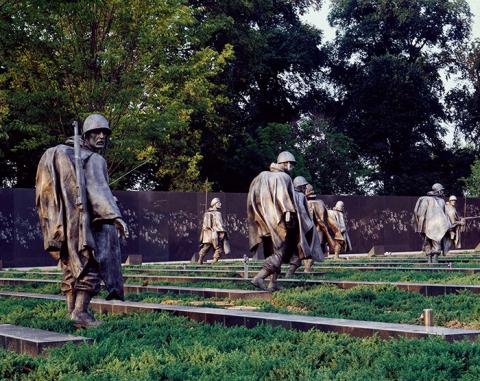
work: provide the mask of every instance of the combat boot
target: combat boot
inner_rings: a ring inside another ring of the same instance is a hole
[[[253,279],[252,279],[251,283],[255,286],[265,291],[270,291],[270,289],[266,286],[265,282],[265,278],[269,276],[270,272],[265,269],[261,269]]]
[[[299,266],[294,264],[290,264],[290,265],[286,273],[284,278],[291,278],[295,273]]]
[[[198,265],[199,264],[203,264],[204,262],[205,254],[199,253]]]
[[[73,290],[66,292],[66,297],[67,309],[69,316],[72,313],[75,307],[75,293]]]
[[[279,274],[277,273],[273,273],[270,280],[269,287],[268,287],[270,291],[278,291],[282,289],[282,288],[278,286],[278,278]]]
[[[432,262],[430,263],[437,264],[439,263],[438,257],[438,254],[436,253],[434,254],[433,254],[432,258]]]
[[[313,263],[313,259],[308,259],[304,261],[304,272],[307,273],[313,272],[312,271]]]
[[[71,314],[71,319],[80,326],[85,327],[94,327],[100,325],[102,321],[98,321],[94,319],[93,315],[89,312],[88,307],[92,298],[92,294],[82,290],[76,291],[75,307]]]

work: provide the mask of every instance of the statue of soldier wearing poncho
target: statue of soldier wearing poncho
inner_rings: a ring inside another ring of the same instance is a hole
[[[289,263],[291,258],[297,253],[301,260],[310,258],[312,254],[311,246],[314,232],[314,226],[311,219],[305,221],[300,218],[298,203],[290,174],[296,162],[294,156],[286,151],[279,154],[277,162],[270,165],[270,170],[261,172],[251,183],[247,199],[247,217],[249,232],[249,248],[254,253],[262,243],[266,259],[262,268],[252,281],[255,286],[264,290],[278,290],[277,279],[281,271],[281,263]],[[271,275],[271,286],[267,287],[264,280]]]
[[[350,252],[352,249],[352,245],[347,229],[347,225],[345,215],[345,206],[343,201],[337,201],[333,209],[327,211],[328,215],[328,222],[330,230],[332,231],[335,242],[334,251],[334,259],[339,260],[341,252],[346,253]]]
[[[310,207],[305,194],[308,183],[303,176],[298,176],[293,179],[293,186],[294,184],[296,203],[298,208],[297,213],[299,219],[304,225],[306,230],[310,230],[311,223],[316,228],[315,222],[310,213]],[[313,233],[309,245],[311,254],[309,259],[303,259],[305,272],[311,272],[315,261],[322,261],[324,256],[319,235],[317,230],[313,228]],[[295,253],[290,260],[290,265],[286,273],[285,278],[291,277],[297,270],[301,263],[300,257],[304,257],[306,256]],[[303,247],[301,245],[297,247],[297,251]]]
[[[92,114],[85,119],[83,126],[83,134],[81,139],[76,128],[74,139],[68,139],[65,143],[49,149],[44,153],[38,165],[36,180],[36,204],[44,240],[44,249],[60,262],[63,272],[61,290],[66,296],[68,311],[72,320],[82,326],[98,325],[88,308],[91,298],[99,292],[102,279],[108,292],[107,299],[116,299],[123,300],[124,296],[119,235],[128,237],[128,230],[118,207],[116,199],[110,190],[106,163],[101,154],[106,148],[108,138],[111,132],[108,122],[102,115]]]
[[[328,253],[331,249],[333,253],[337,244],[332,237],[340,241],[344,240],[339,227],[333,222],[333,218],[329,219],[327,207],[321,199],[318,199],[311,184],[307,184],[305,187],[305,195],[306,197],[310,215],[315,225],[319,238],[321,247],[324,254]]]
[[[203,264],[204,259],[208,252],[213,248],[214,252],[213,263],[217,263],[223,254],[229,254],[230,250],[226,229],[224,227],[223,219],[220,210],[222,205],[219,198],[213,198],[211,202],[211,207],[205,213],[203,219],[202,229],[200,237],[200,241],[201,247],[199,253],[198,263]]]
[[[415,231],[421,234],[423,241],[423,250],[427,256],[429,263],[438,263],[438,256],[442,254],[446,255],[450,248],[449,230],[453,227],[447,214],[446,205],[444,199],[444,188],[441,184],[437,183],[432,186],[432,190],[428,192],[426,196],[423,196],[418,199],[414,209],[413,223]]]

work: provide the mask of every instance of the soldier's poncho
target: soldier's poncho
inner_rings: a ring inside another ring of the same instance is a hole
[[[423,196],[418,199],[414,209],[413,224],[415,232],[423,234],[429,239],[437,242],[441,242],[445,235],[452,226],[445,210],[445,202],[442,198],[435,195],[430,191],[427,196]]]
[[[230,246],[228,240],[227,234],[225,229],[221,212],[214,208],[210,208],[204,215],[201,234],[200,235],[200,244],[210,244],[216,249],[221,243],[223,246],[223,252],[228,255],[230,252]],[[225,233],[222,241],[219,237],[219,233]]]
[[[72,146],[61,144],[46,151],[39,162],[36,179],[36,204],[44,240],[44,248],[55,256],[68,254],[68,264],[75,278],[79,278],[82,274],[92,252],[100,267],[100,274],[109,292],[109,297],[123,299],[123,280],[121,272],[120,243],[115,229],[112,224],[115,218],[122,218],[114,196],[109,188],[106,162],[102,156],[98,154],[85,149],[81,149],[81,159],[84,167],[85,181],[84,199],[88,200],[84,212],[86,216],[83,220],[77,201],[78,194],[75,169],[74,150]],[[82,221],[85,221],[85,228],[82,230]]]
[[[462,226],[458,223],[461,221],[461,218],[457,211],[455,207],[448,203],[446,203],[445,210],[448,217],[452,226],[450,233],[450,236],[455,248],[461,248],[461,241],[460,239]]]
[[[335,234],[335,240],[340,241],[344,241],[344,252],[348,252],[352,250],[352,246],[351,241],[349,237],[345,220],[344,213],[338,210],[332,209],[334,210],[328,210],[328,216],[331,220],[331,224],[338,228],[337,234]]]
[[[322,245],[326,243],[333,250],[335,244],[329,231],[328,222],[328,216],[327,209],[325,204],[322,200],[314,198],[308,198],[307,202],[310,215],[316,226],[320,238],[320,242]],[[341,235],[340,231],[336,225],[332,225],[331,229],[334,236]]]
[[[257,249],[263,238],[270,237],[274,248],[278,250],[285,246],[287,230],[280,226],[285,222],[284,217],[287,212],[294,213],[298,220],[297,212],[298,208],[296,203],[295,192],[291,178],[279,165],[272,163],[270,167],[270,171],[264,171],[254,178],[250,186],[247,198],[247,218],[249,233],[249,248],[253,252]],[[309,232],[313,229],[313,223],[306,225],[298,219],[299,233],[300,239],[298,244],[302,245],[300,252],[304,255],[311,256],[311,248],[304,242],[309,242],[308,237]]]
[[[300,231],[308,232],[304,235],[300,235],[300,242],[298,242],[297,247],[300,258],[311,258],[317,261],[322,261],[324,258],[323,252],[321,247],[320,238],[316,232],[314,221],[311,217],[309,212],[307,200],[305,194],[302,192],[295,191],[295,195],[297,210],[297,214],[300,226]],[[308,247],[309,251],[308,253],[303,252],[305,247]]]

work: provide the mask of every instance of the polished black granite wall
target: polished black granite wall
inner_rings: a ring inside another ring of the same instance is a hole
[[[124,260],[128,254],[142,254],[144,262],[190,259],[198,249],[199,230],[205,206],[205,194],[192,192],[121,192],[114,192],[120,202],[122,213],[131,230],[131,238],[124,244]],[[320,196],[332,208],[337,200],[344,200],[346,209],[350,234],[353,245],[354,252],[366,252],[374,245],[384,245],[387,251],[406,251],[421,250],[421,240],[411,227],[412,211],[417,198],[413,197]],[[0,189],[0,258],[5,266],[36,266],[54,264],[53,260],[44,252],[39,225],[34,203],[34,189]],[[208,202],[213,197],[218,197],[222,200],[225,223],[229,232],[232,246],[232,257],[242,257],[248,250],[246,215],[246,194],[232,193],[212,193],[208,195]],[[462,238],[464,248],[473,248],[480,240],[480,220],[469,221]],[[480,215],[480,199],[468,199],[467,216]],[[463,199],[458,199],[459,211],[463,214]]]

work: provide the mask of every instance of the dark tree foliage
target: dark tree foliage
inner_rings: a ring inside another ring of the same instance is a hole
[[[444,89],[440,74],[441,69],[454,69],[453,65],[457,47],[465,42],[469,35],[471,13],[465,0],[338,0],[333,2],[329,20],[338,30],[335,45],[335,56],[332,60],[332,79],[335,85],[335,102],[328,108],[335,127],[353,139],[364,159],[374,170],[370,178],[376,192],[383,194],[413,195],[421,192],[419,185],[433,180],[446,183],[452,179],[442,168],[441,157],[450,156],[455,152],[448,153],[441,138],[446,133],[442,124],[446,117],[441,101]]]
[[[452,119],[457,127],[457,131],[464,135],[466,140],[473,145],[477,153],[480,153],[480,40],[475,40],[471,45],[467,46],[464,52],[458,56],[458,60],[461,66],[461,76],[462,84],[458,86],[449,93],[447,97],[447,102],[450,108]]]
[[[233,45],[235,59],[231,60],[226,70],[216,78],[216,82],[230,101],[216,109],[224,122],[220,130],[204,132],[202,139],[203,145],[202,154],[204,158],[203,173],[221,189],[225,191],[246,191],[251,179],[261,170],[267,169],[274,155],[259,151],[259,146],[268,151],[273,150],[276,156],[278,146],[274,140],[269,148],[264,147],[268,142],[264,140],[256,144],[257,139],[261,139],[270,123],[291,123],[297,120],[320,69],[325,65],[326,53],[321,47],[321,32],[301,21],[299,15],[312,6],[320,6],[321,0],[303,0],[299,1],[281,0],[277,1],[263,0],[230,1],[189,0],[199,10],[198,17],[209,24],[214,33],[207,37],[206,43],[216,46]],[[283,147],[293,150],[295,143],[291,140]]]

